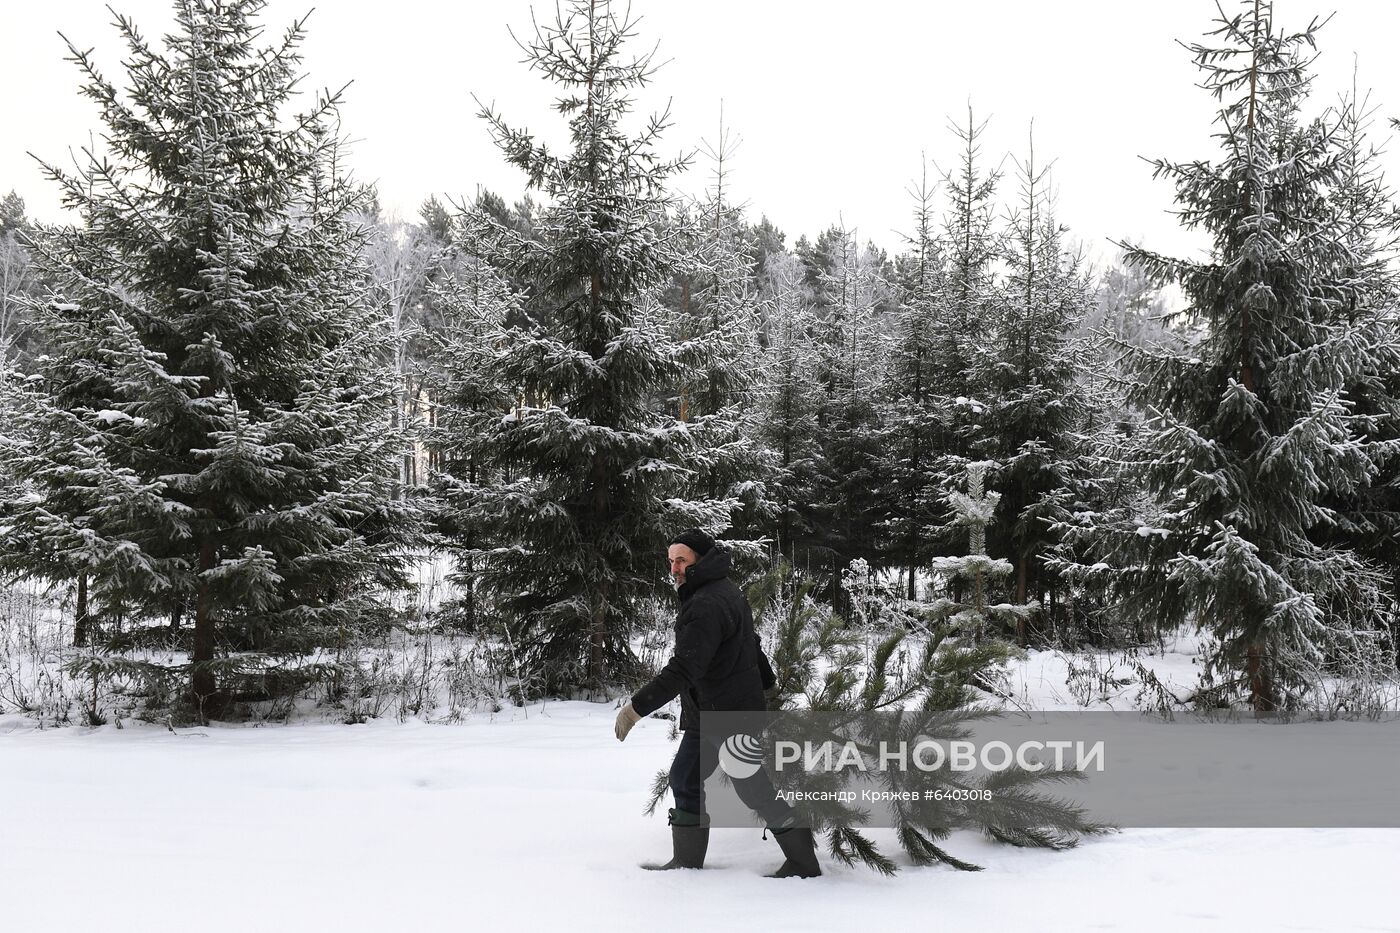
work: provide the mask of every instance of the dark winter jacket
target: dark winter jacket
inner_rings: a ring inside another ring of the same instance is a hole
[[[740,588],[728,578],[731,563],[728,551],[717,545],[687,569],[685,582],[678,590],[680,608],[676,626],[675,653],[661,671],[632,697],[632,707],[644,717],[680,695],[682,703],[680,729],[697,728],[699,710],[761,710],[766,707],[763,692],[776,681],[754,630],[750,607]]]

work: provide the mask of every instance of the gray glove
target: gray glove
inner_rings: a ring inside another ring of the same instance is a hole
[[[635,724],[643,717],[636,713],[630,701],[619,710],[615,723],[615,735],[619,741],[624,741]]]

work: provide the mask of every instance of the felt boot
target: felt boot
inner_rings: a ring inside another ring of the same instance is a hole
[[[649,870],[668,870],[682,868],[701,869],[703,865],[708,845],[711,821],[709,816],[676,809],[669,809],[669,821],[673,843],[673,856],[669,862],[662,864],[645,864],[640,867]]]
[[[780,878],[798,877],[803,878],[816,877],[822,874],[816,855],[814,836],[810,828],[791,827],[786,829],[776,829],[772,830],[775,839],[785,855],[785,861],[779,869],[767,877]]]

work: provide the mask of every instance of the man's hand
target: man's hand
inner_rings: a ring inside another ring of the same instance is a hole
[[[632,728],[642,717],[636,713],[630,701],[619,710],[615,723],[615,735],[619,741],[624,741]]]

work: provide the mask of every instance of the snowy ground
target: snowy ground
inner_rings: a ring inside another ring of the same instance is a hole
[[[956,931],[1059,930],[1400,931],[1392,886],[1400,858],[1400,830],[1128,830],[1063,853],[1014,850],[965,833],[949,842],[952,853],[986,866],[977,874],[909,866],[888,830],[872,835],[905,869],[894,879],[824,861],[827,875],[811,881],[762,878],[781,862],[777,846],[754,830],[715,829],[705,872],[652,873],[636,865],[670,854],[665,818],[642,815],[650,780],[675,752],[666,721],[646,720],[622,746],[612,738],[612,706],[555,702],[447,723],[390,715],[358,726],[333,723],[337,710],[300,710],[290,725],[222,725],[177,731],[131,719],[99,727],[38,728],[34,718],[0,713],[0,930],[99,933],[463,930],[821,930],[902,927]],[[1132,661],[1119,654],[1035,652],[1011,671],[1009,698],[1026,709],[1133,708],[1137,692]],[[1178,696],[1188,694],[1196,678],[1194,639],[1184,636],[1139,660]],[[5,642],[11,660],[45,639],[30,635]]]
[[[953,839],[952,850],[987,867],[979,874],[908,867],[893,879],[829,863],[822,879],[777,881],[761,877],[779,863],[777,846],[754,830],[715,830],[707,871],[656,873],[639,870],[637,862],[670,854],[665,819],[642,816],[648,781],[673,753],[666,722],[647,720],[620,746],[612,736],[613,710],[605,704],[552,703],[447,726],[416,721],[167,730],[151,724],[39,730],[27,718],[0,716],[0,931],[154,931],[643,930],[823,930],[901,927],[943,930],[1334,930],[1400,930],[1400,910],[1393,906],[1400,830],[1129,830],[1064,853],[1019,851],[967,836]],[[888,852],[898,850],[888,832],[876,833]]]

